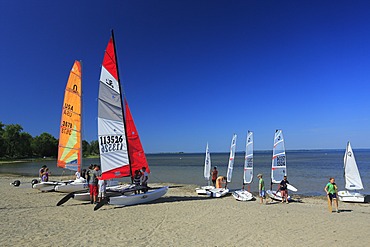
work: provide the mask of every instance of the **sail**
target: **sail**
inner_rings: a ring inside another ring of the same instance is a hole
[[[206,181],[209,181],[210,177],[211,165],[211,160],[208,144],[207,142],[206,151],[205,160],[204,173],[204,177]]]
[[[109,41],[105,51],[101,71],[99,87],[98,104],[98,139],[99,143],[102,178],[104,180],[126,176],[130,176],[129,156],[127,146],[122,101],[122,95],[118,72],[115,47],[113,33]]]
[[[127,139],[129,154],[132,174],[134,174],[134,170],[139,170],[144,167],[146,168],[146,172],[150,173],[150,171],[146,157],[135,125],[132,117],[131,112],[126,99],[124,100],[125,104],[125,112]]]
[[[346,152],[344,158],[344,163],[345,183],[345,188],[348,190],[362,190],[363,188],[362,180],[361,179],[356,162],[354,154],[351,147],[350,142],[348,142],[347,145]]]
[[[286,171],[286,156],[285,151],[284,140],[282,130],[276,130],[274,138],[273,154],[272,161],[272,166],[271,177],[272,183],[280,183],[287,174]]]
[[[227,181],[228,183],[231,182],[232,175],[234,162],[235,157],[236,143],[237,136],[238,135],[234,134],[232,139],[230,151],[230,155],[229,160],[227,172]]]
[[[81,69],[81,64],[79,61],[75,61],[70,73],[67,84],[65,89],[64,100],[62,109],[59,140],[57,166],[62,168],[66,168],[71,170],[80,171],[81,165],[82,146],[81,143],[81,98],[82,94]]]
[[[244,168],[244,177],[243,175],[244,184],[248,184],[252,182],[253,178],[253,133],[252,131],[248,131],[247,135],[246,146],[246,150]]]

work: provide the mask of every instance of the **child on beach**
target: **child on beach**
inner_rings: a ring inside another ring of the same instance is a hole
[[[287,184],[289,184],[288,179],[287,181],[287,176],[284,176],[284,178],[280,183],[279,192],[280,190],[282,200],[281,203],[284,203],[284,199],[286,203],[290,203],[288,201],[288,193]]]
[[[147,188],[148,186],[147,187],[148,179],[148,173],[146,171],[146,167],[142,167],[141,185],[141,186],[145,187],[141,190],[145,193],[149,190]]]
[[[214,187],[216,187],[216,182],[218,175],[218,171],[216,166],[215,166],[213,171],[212,172],[212,182]]]
[[[46,167],[43,173],[42,174],[41,181],[44,182],[48,182],[49,172],[48,170],[50,170]]]
[[[106,195],[106,187],[107,183],[106,180],[103,180],[99,178],[98,184],[99,186],[98,201],[100,202],[105,199]]]
[[[263,201],[265,197],[265,189],[264,180],[262,179],[263,175],[262,174],[258,174],[257,177],[258,179],[259,177],[259,192],[260,200],[260,204],[263,204]]]
[[[327,195],[328,203],[329,212],[331,213],[332,211],[332,203],[333,199],[335,201],[336,211],[338,213],[339,213],[338,206],[338,202],[337,195],[338,189],[336,184],[335,183],[335,179],[331,177],[329,180],[329,182],[325,187],[324,189]]]
[[[141,178],[142,174],[141,174],[140,170],[135,170],[135,174],[133,178],[133,181],[134,185],[139,187],[140,186]],[[135,194],[140,194],[140,190],[135,190]]]

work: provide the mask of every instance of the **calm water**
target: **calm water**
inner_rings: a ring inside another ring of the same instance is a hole
[[[343,166],[343,160],[344,150],[316,150],[314,151],[287,151],[287,172],[289,182],[298,189],[298,194],[307,195],[324,195],[323,189],[331,176],[336,178],[336,182],[340,189],[344,189]],[[151,169],[150,182],[176,183],[205,185],[206,183],[203,177],[204,161],[204,154],[148,154],[147,158]],[[38,171],[41,166],[45,164],[49,167],[53,175],[72,175],[73,172],[56,167],[56,162],[50,161],[43,161],[41,162],[34,162],[0,165],[0,173],[5,173],[18,174],[37,177]],[[271,161],[272,151],[258,151],[254,153],[254,179],[250,186],[252,191],[256,192],[258,189],[258,180],[255,176],[259,173],[263,173],[266,186],[270,180]],[[354,150],[357,163],[365,189],[363,192],[370,195],[370,150]],[[232,181],[228,186],[232,189],[239,189],[242,185],[242,177],[244,157],[244,153],[237,153],[235,157],[235,162]],[[228,158],[229,154],[225,153],[211,153],[212,166],[217,165],[220,175],[226,175]],[[85,169],[90,163],[100,164],[100,159],[83,159]],[[128,182],[128,178],[121,179]]]

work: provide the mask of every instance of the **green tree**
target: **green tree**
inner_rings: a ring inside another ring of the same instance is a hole
[[[20,155],[21,151],[20,152],[21,141],[20,136],[23,129],[19,124],[11,124],[9,125],[5,125],[3,136],[5,143],[5,148],[6,156],[14,158],[18,157],[20,157],[16,155]]]
[[[23,132],[19,134],[20,135],[19,151],[20,153],[15,156],[20,157],[32,157],[33,153],[32,145],[33,139],[33,138],[29,133]]]
[[[90,154],[93,155],[98,155],[100,154],[99,149],[99,142],[96,140],[92,141],[90,143]]]
[[[3,138],[4,131],[3,127],[5,126],[1,121],[0,124],[0,157],[4,157],[6,153],[6,147],[4,137]]]
[[[58,140],[54,137],[48,133],[43,133],[39,136],[36,136],[33,140],[32,145],[34,154],[41,157],[47,156],[45,157],[56,157],[58,152]]]
[[[82,143],[82,151],[83,157],[85,157],[91,154],[90,151],[90,144],[85,140],[83,140]]]

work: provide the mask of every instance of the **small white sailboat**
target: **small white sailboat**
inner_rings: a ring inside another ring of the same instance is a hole
[[[244,166],[243,184],[243,188],[241,190],[237,190],[232,193],[233,197],[237,200],[242,201],[249,201],[253,199],[254,198],[252,194],[247,190],[245,190],[244,186],[251,183],[253,179],[253,133],[252,131],[248,131],[247,135],[246,144],[246,150]]]
[[[285,147],[283,135],[282,130],[276,130],[274,138],[273,154],[272,158],[271,181],[271,189],[266,191],[269,197],[275,200],[282,201],[281,193],[276,191],[272,190],[272,185],[275,184],[280,184],[280,182],[285,178],[283,177],[287,175],[286,158]],[[297,191],[297,189],[293,186],[289,184],[287,185],[288,189],[293,191]],[[288,200],[291,200],[290,196],[288,196]]]
[[[230,183],[231,181],[233,169],[234,161],[235,158],[236,144],[237,135],[235,134],[234,134],[231,142],[230,153],[227,172],[227,183]],[[216,197],[216,198],[224,196],[229,193],[229,189],[227,187],[225,188],[217,188],[207,191],[207,195],[210,197]]]
[[[350,142],[347,143],[346,151],[344,157],[344,168],[345,186],[346,190],[338,192],[339,200],[345,202],[365,202],[365,195],[357,191],[364,189],[362,182],[353,151],[351,147]]]
[[[211,159],[208,144],[207,142],[205,158],[204,171],[204,177],[207,182],[207,186],[203,186],[199,188],[196,188],[196,190],[197,194],[202,195],[206,195],[208,190],[215,189],[215,187],[211,185],[210,186],[210,181],[211,163]]]

